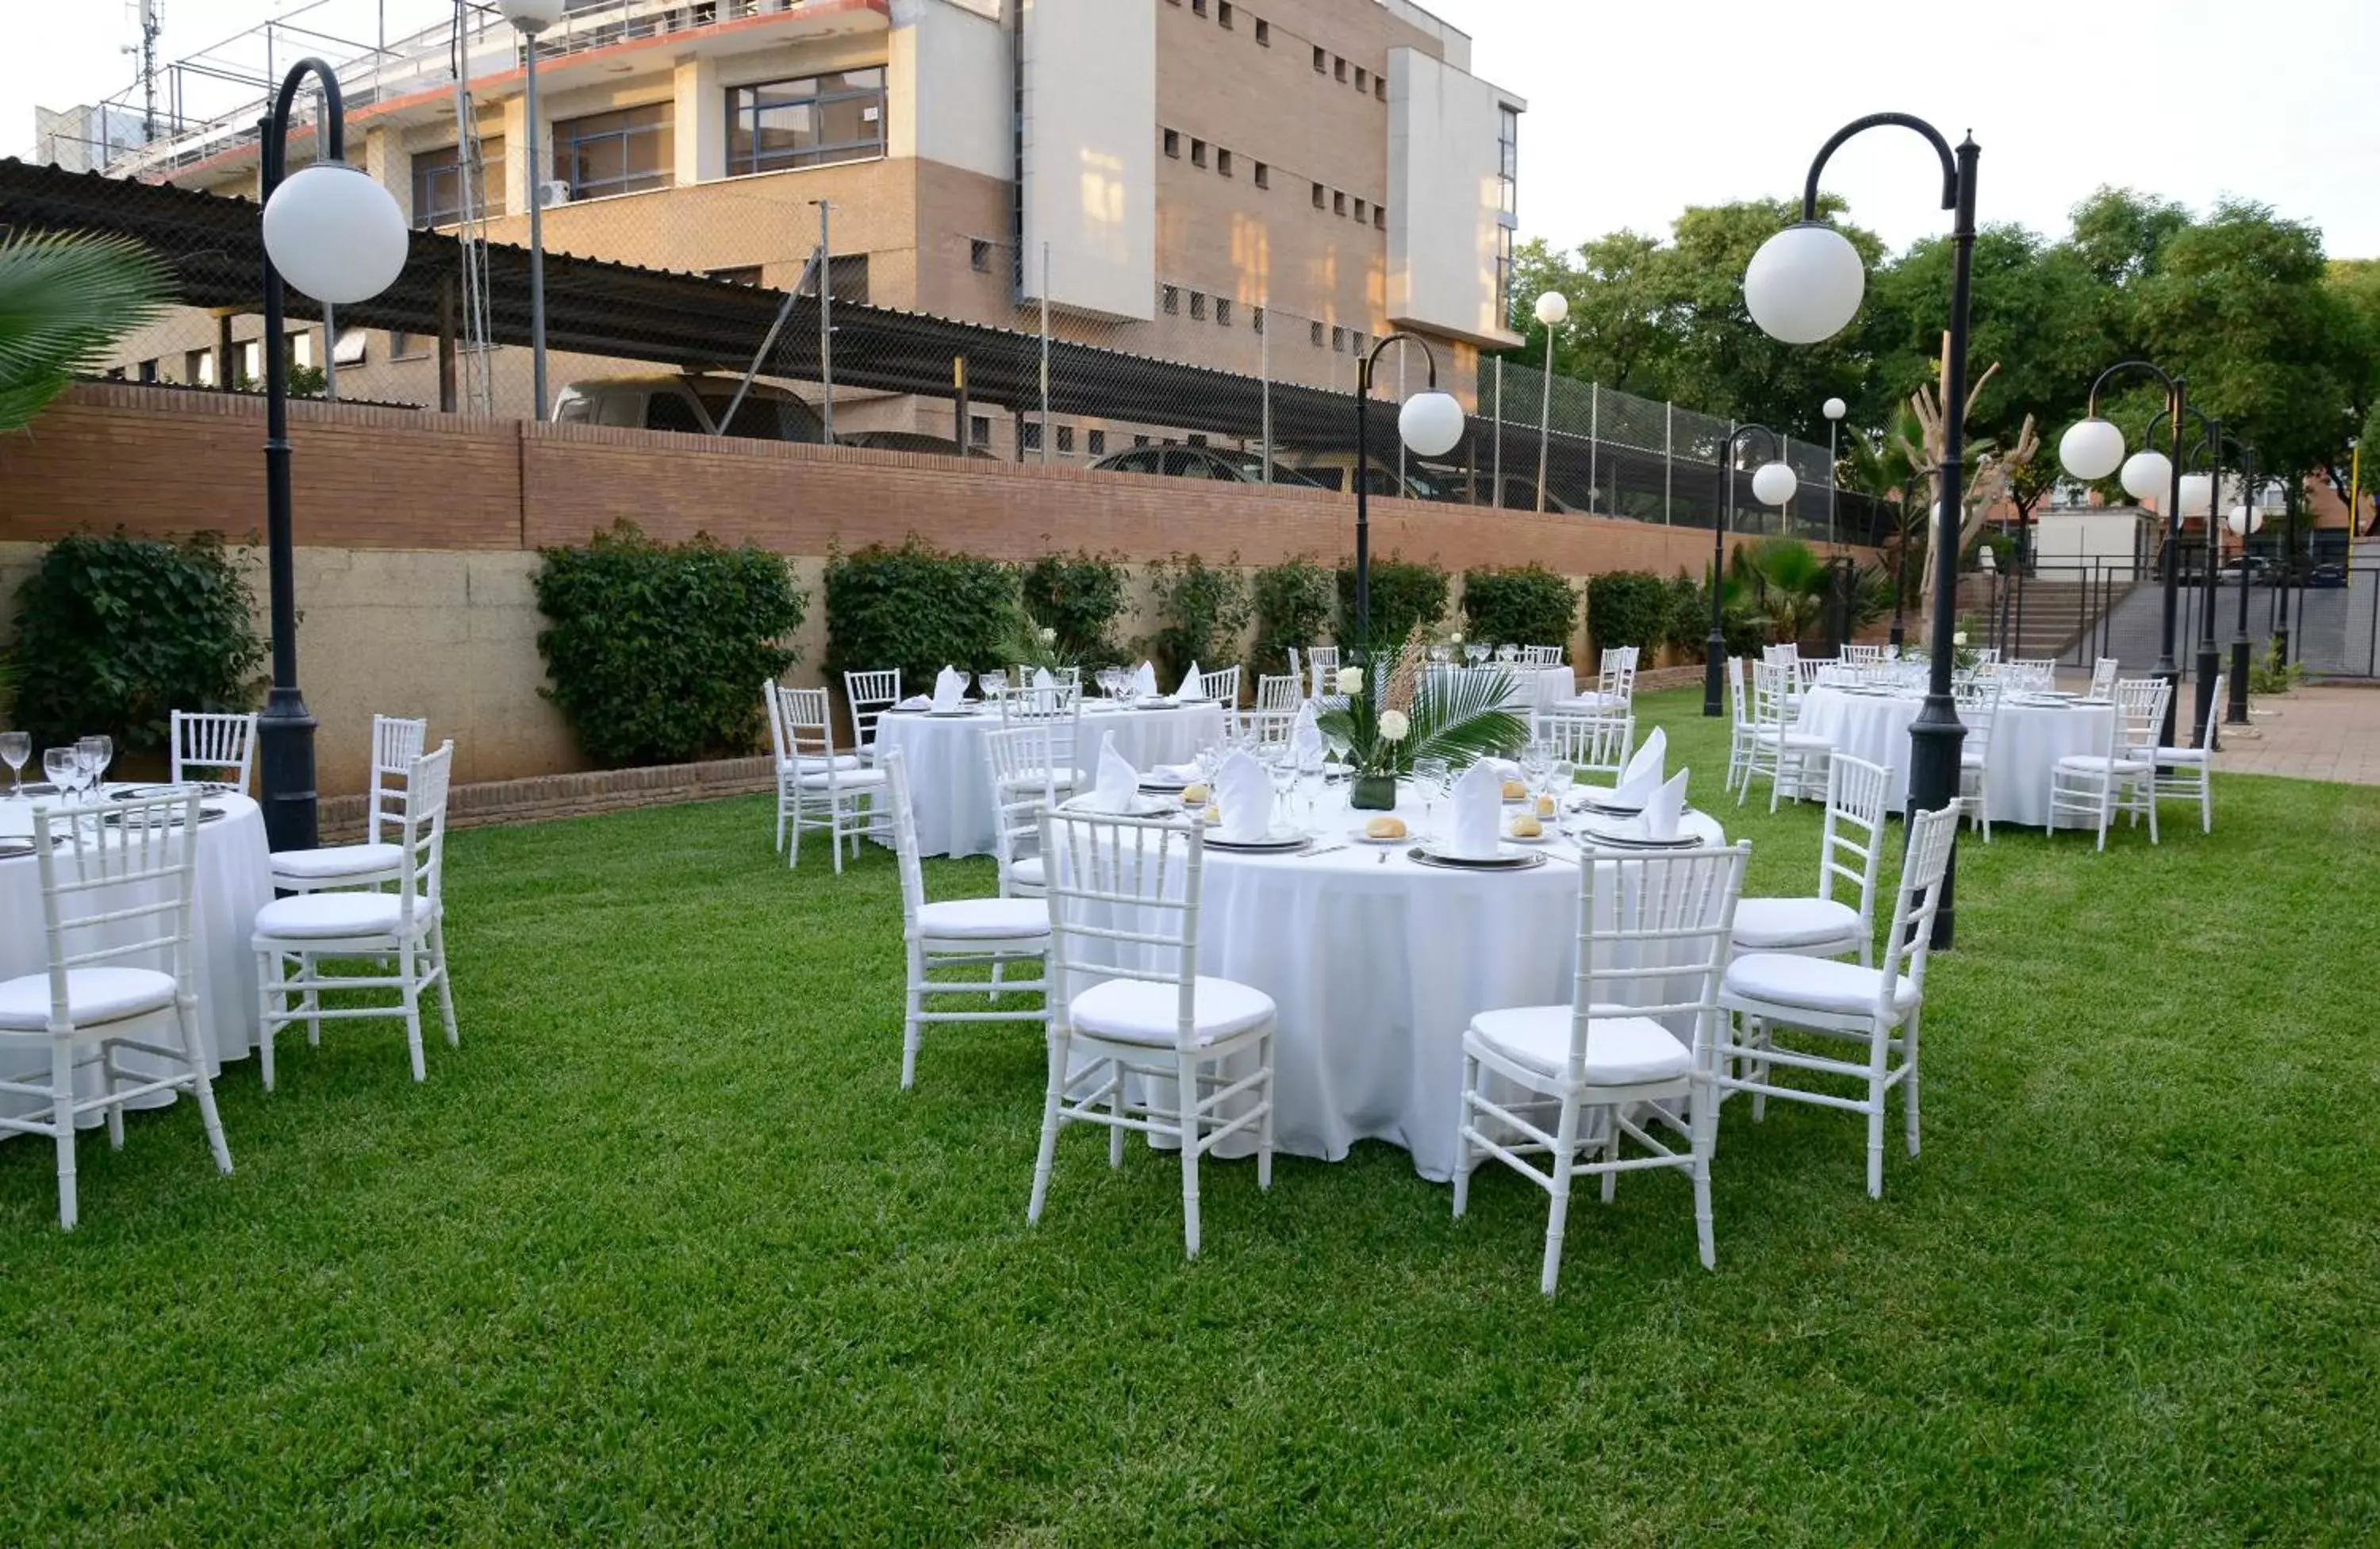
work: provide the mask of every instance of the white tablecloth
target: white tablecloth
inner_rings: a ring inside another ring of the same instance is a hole
[[[1514,708],[1522,715],[1546,712],[1560,701],[1573,697],[1579,692],[1573,669],[1567,665],[1532,667],[1516,665],[1505,667],[1444,667],[1437,670],[1451,675],[1469,676],[1500,671],[1515,677],[1520,687],[1522,702]]]
[[[226,815],[200,829],[193,906],[193,970],[198,1005],[198,1034],[212,1074],[224,1061],[246,1058],[254,1046],[257,1013],[256,967],[250,945],[254,916],[273,897],[269,856],[260,807],[246,796],[229,795],[209,799],[226,807]],[[36,859],[24,857],[0,860],[0,980],[44,971],[43,917]],[[30,801],[0,798],[0,835],[27,835],[32,830]],[[156,1063],[140,1055],[126,1055],[123,1068],[144,1074]],[[0,1095],[11,1115],[21,1115],[34,1105],[32,1100]],[[99,1092],[95,1071],[85,1071],[86,1095]],[[152,1099],[153,1104],[171,1102],[171,1092]],[[69,907],[89,908],[87,898]]]
[[[2060,757],[2102,752],[2116,711],[2107,704],[2047,706],[2003,701],[1998,706],[1987,748],[1990,821],[2044,827],[2047,825],[2051,773]],[[1905,807],[1910,753],[1909,729],[1923,707],[1915,696],[1860,694],[1821,685],[1804,695],[1797,729],[1829,738],[1837,748],[1890,770],[1888,800],[1895,810]]]
[[[1461,1092],[1463,1035],[1473,1015],[1499,1007],[1570,1003],[1574,986],[1580,870],[1556,841],[1542,866],[1514,872],[1476,872],[1425,866],[1408,858],[1409,843],[1386,849],[1363,844],[1316,856],[1262,856],[1207,850],[1198,971],[1244,982],[1269,994],[1276,1003],[1275,1144],[1280,1152],[1338,1162],[1357,1140],[1380,1139],[1408,1150],[1421,1177],[1440,1182],[1451,1177]],[[1357,821],[1335,802],[1318,826],[1318,846],[1337,843]],[[1718,823],[1698,812],[1688,817],[1689,831],[1711,844],[1725,840]],[[1220,1155],[1252,1154],[1252,1135],[1226,1140]],[[1418,803],[1399,811],[1417,835],[1422,827]]]
[[[983,738],[1002,726],[997,713],[953,717],[888,712],[877,725],[878,750],[902,749],[907,760],[920,853],[961,857],[994,853],[996,820],[989,787]],[[1112,730],[1118,751],[1144,773],[1155,764],[1187,762],[1199,748],[1222,737],[1224,723],[1222,707],[1213,702],[1135,711],[1102,703],[1085,703],[1076,762],[1083,770],[1094,768],[1103,736]]]

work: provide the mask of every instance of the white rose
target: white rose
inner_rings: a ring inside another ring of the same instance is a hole
[[[1038,632],[1040,641],[1044,646],[1054,645],[1057,640],[1057,631],[1052,627],[1043,627]]]
[[[1378,725],[1378,735],[1383,740],[1393,743],[1403,739],[1409,734],[1410,725],[1408,716],[1402,712],[1389,710],[1380,715]]]
[[[1460,632],[1450,634],[1449,644],[1459,646],[1463,643],[1463,637]]]
[[[1336,679],[1336,692],[1344,695],[1354,695],[1363,691],[1364,680],[1362,668],[1350,666],[1339,670]]]
[[[1968,638],[1965,631],[1956,631],[1951,639],[1954,646],[1963,648],[1968,644]]]

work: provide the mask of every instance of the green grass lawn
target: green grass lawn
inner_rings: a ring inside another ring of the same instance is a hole
[[[1214,1165],[1204,1181],[1205,1255],[1182,1261],[1177,1167],[1138,1147],[1111,1174],[1099,1132],[1069,1130],[1044,1223],[1025,1224],[1044,1069],[1038,1030],[1017,1025],[929,1034],[915,1092],[898,1092],[900,940],[894,867],[880,850],[837,879],[815,848],[795,874],[771,857],[764,798],[455,835],[448,854],[461,1050],[432,1043],[429,1084],[411,1083],[395,1023],[282,1038],[278,1092],[237,1063],[218,1086],[237,1174],[214,1175],[191,1105],[132,1118],[125,1152],[85,1139],[79,1230],[57,1231],[50,1147],[0,1144],[0,1543],[561,1542],[996,1543],[2369,1543],[2380,1539],[2379,1114],[2372,1039],[2380,789],[2218,776],[2216,836],[2174,815],[2166,845],[2008,831],[1961,848],[1958,951],[1935,960],[1925,1022],[1925,1155],[1888,1151],[1886,1199],[1865,1198],[1861,1121],[1814,1108],[1730,1109],[1715,1177],[1719,1270],[1698,1267],[1685,1178],[1631,1174],[1614,1207],[1576,1206],[1557,1301],[1536,1293],[1545,1196],[1500,1168],[1482,1170],[1467,1220],[1393,1148],[1370,1143],[1339,1165],[1283,1157],[1265,1195],[1249,1163]],[[1768,815],[1723,809],[1754,846],[1755,891],[1806,891],[1815,879],[1815,809]],[[1718,799],[1724,738],[1680,692],[1646,699],[1706,805]],[[992,890],[990,861],[931,863],[941,896]]]

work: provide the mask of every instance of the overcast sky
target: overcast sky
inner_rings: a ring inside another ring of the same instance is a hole
[[[1801,4],[1603,0],[1435,0],[1431,8],[1475,37],[1475,70],[1524,96],[1522,232],[1565,245],[1622,226],[1660,233],[1684,204],[1798,192],[1811,153],[1843,121],[1886,108],[1925,116],[1955,140],[1971,128],[1983,149],[1980,216],[2059,234],[2069,209],[2101,183],[2138,187],[2203,208],[2225,194],[2256,199],[2322,228],[2332,256],[2380,258],[2380,104],[2369,70],[2380,52],[2380,0],[1998,0],[1989,5],[1910,5],[1907,0],[1802,0]],[[31,110],[103,98],[131,81],[138,28],[133,0],[0,0],[19,30],[0,56],[0,148],[20,152],[31,143]],[[1882,130],[1861,138],[1833,160],[1827,186],[1849,198],[1854,218],[1896,244],[1946,228],[1929,154],[1915,137]],[[164,0],[165,58],[189,54],[270,15],[369,42],[384,13],[393,34],[450,14],[451,0]]]

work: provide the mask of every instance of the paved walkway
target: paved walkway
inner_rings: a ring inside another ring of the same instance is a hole
[[[2257,699],[2252,706],[2252,737],[2225,727],[2216,767],[2223,773],[2269,774],[2318,780],[2380,785],[2380,688],[2312,687],[2285,697]]]

